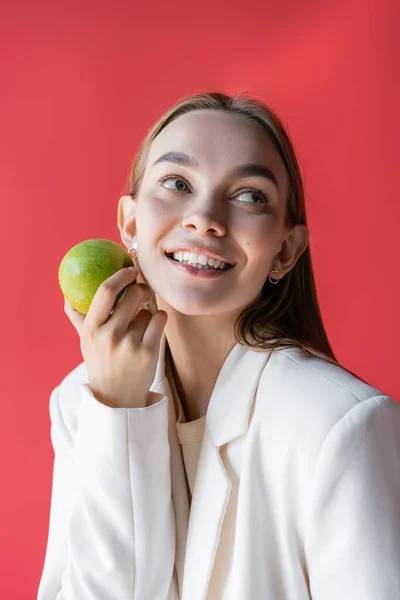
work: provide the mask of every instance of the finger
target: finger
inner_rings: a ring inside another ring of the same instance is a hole
[[[140,314],[140,306],[148,300],[150,296],[150,291],[147,285],[141,284],[135,284],[127,287],[120,299],[107,323],[107,326],[123,334],[125,334],[131,322],[135,317],[136,314]]]
[[[77,331],[80,337],[81,335],[81,330],[86,317],[86,316],[75,309],[64,296],[64,311]]]
[[[159,348],[160,343],[162,335],[168,319],[168,315],[166,311],[162,310],[157,310],[152,316],[150,321],[142,338],[142,343],[143,347],[147,348],[151,352],[153,352]]]
[[[152,312],[146,309],[143,309],[138,312],[134,318],[130,323],[125,333],[128,333],[131,339],[133,339],[138,345],[142,340],[150,321],[151,321],[153,315]]]
[[[94,330],[101,326],[109,320],[113,318],[119,303],[115,307],[111,317],[109,317],[117,296],[124,288],[135,280],[137,276],[137,270],[133,271],[128,268],[122,268],[105,280],[98,288],[95,293],[86,317],[85,327],[89,330]]]

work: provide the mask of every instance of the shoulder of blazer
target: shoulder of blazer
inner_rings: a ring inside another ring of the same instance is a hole
[[[305,448],[305,457],[311,448],[317,454],[330,430],[348,414],[358,415],[362,412],[371,411],[375,405],[383,406],[398,404],[380,390],[358,378],[342,367],[316,357],[310,357],[300,349],[292,348],[273,352],[261,375],[257,391],[257,400],[255,404],[254,419],[257,433],[266,439],[281,439],[290,440],[289,447]],[[400,413],[400,406],[395,409]]]
[[[260,379],[258,394],[265,409],[270,411],[270,401],[283,409],[298,412],[313,421],[319,419],[331,421],[339,418],[356,405],[371,398],[385,395],[382,391],[352,374],[340,365],[336,365],[317,357],[308,356],[301,349],[292,348],[273,352]]]
[[[342,366],[338,364],[334,364],[322,358],[308,356],[301,349],[295,348],[289,348],[281,351],[277,353],[278,359],[276,368],[285,374],[285,378],[292,375],[294,376],[293,383],[302,384],[309,390],[314,390],[320,392],[333,392],[337,394],[351,397],[356,402],[360,402],[374,395],[383,395],[382,391],[353,374],[348,371]]]

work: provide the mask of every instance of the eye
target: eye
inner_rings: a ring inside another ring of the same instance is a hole
[[[236,198],[240,198],[242,196],[247,194],[250,198],[250,200],[245,200],[244,202],[252,204],[268,204],[268,200],[265,194],[259,190],[245,190],[239,194]]]
[[[173,175],[168,175],[160,179],[158,183],[159,183],[164,187],[172,191],[181,192],[185,192],[189,190],[189,186],[181,177]],[[260,190],[251,189],[247,190],[244,190],[234,198],[237,199],[247,194],[250,199],[242,201],[248,204],[259,205],[268,205],[269,203],[267,196]],[[169,185],[163,185],[167,182],[171,182]]]
[[[165,187],[174,191],[183,192],[187,190],[185,189],[188,189],[186,182],[182,179],[178,177],[171,175],[170,175],[163,178],[158,182],[162,184],[167,181],[168,181],[172,182],[172,185],[164,186],[163,184],[163,187]],[[175,188],[173,181],[174,183],[175,181],[177,185]]]

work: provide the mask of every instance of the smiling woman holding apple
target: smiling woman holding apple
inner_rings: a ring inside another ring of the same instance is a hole
[[[48,545],[38,596],[38,600],[313,600],[386,600],[400,596],[400,405],[338,364],[325,333],[314,284],[302,179],[291,142],[277,115],[257,99],[214,93],[194,95],[174,105],[144,139],[133,166],[129,194],[119,199],[118,224],[122,241],[134,254],[135,271],[123,267],[99,286],[86,317],[65,303],[65,311],[79,334],[83,361],[51,393],[50,409],[55,456]],[[127,287],[112,313],[115,297]]]

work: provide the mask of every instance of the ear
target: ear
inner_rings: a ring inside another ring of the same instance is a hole
[[[281,278],[294,267],[300,257],[307,247],[309,242],[309,230],[306,225],[296,224],[289,232],[284,241],[280,252],[277,257],[279,261],[280,267],[279,271],[280,271]]]
[[[120,232],[121,240],[128,249],[131,245],[132,239],[136,233],[136,204],[134,199],[129,195],[124,195],[119,199],[118,208],[118,227]]]

